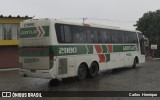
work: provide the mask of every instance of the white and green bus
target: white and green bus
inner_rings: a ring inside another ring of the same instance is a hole
[[[71,77],[76,77],[80,80],[85,79],[88,75],[91,77],[96,77],[99,72],[105,70],[117,68],[122,67],[136,67],[136,63],[145,63],[145,57],[144,38],[141,32],[137,31],[124,30],[119,28],[113,27],[109,27],[104,25],[92,24],[88,24],[74,23],[61,20],[54,19],[50,19],[46,18],[47,19],[32,19],[23,21],[20,25],[19,51],[20,73],[21,76],[30,77],[44,78],[55,79],[61,79]]]

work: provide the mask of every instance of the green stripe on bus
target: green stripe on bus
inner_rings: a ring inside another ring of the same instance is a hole
[[[113,52],[119,52],[132,51],[136,51],[137,48],[136,45],[113,45]]]
[[[49,55],[49,51],[52,52],[52,51],[54,52],[54,56],[58,56],[73,55],[89,54],[93,54],[93,49],[94,46],[92,45],[54,45],[56,46],[51,46],[37,47],[39,46],[35,47],[20,47],[20,48],[19,52],[20,56],[24,56],[28,57],[33,56],[47,56]],[[113,45],[113,52],[122,52],[131,51],[135,51],[137,50],[137,46],[135,45]],[[100,53],[106,54],[108,51],[107,45],[100,45],[102,48],[102,52]],[[107,54],[106,57],[107,58],[109,58]],[[94,52],[96,55],[97,53],[98,52]]]
[[[101,45],[101,46],[103,50],[102,52],[105,53],[107,53],[108,49],[107,50],[107,45]]]
[[[49,51],[48,47],[20,47],[19,51],[19,55],[22,56],[28,57],[37,56],[48,56],[49,55]]]
[[[110,61],[110,54],[105,54],[106,60],[106,62]]]
[[[48,37],[49,35],[49,26],[38,26],[36,27],[22,28],[20,28],[20,38],[24,38],[37,37]]]
[[[62,45],[60,46],[54,46],[52,47],[54,51],[55,56],[72,55],[76,55],[85,54],[93,54],[93,46],[91,45]]]

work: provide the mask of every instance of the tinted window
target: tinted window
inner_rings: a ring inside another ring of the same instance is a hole
[[[123,32],[119,31],[116,32],[117,38],[117,43],[123,43]]]
[[[111,41],[110,32],[111,31],[107,30],[101,29],[98,34],[99,39],[98,37],[99,43],[110,43],[111,42],[110,39]]]
[[[94,43],[98,43],[98,30],[97,30],[93,28],[90,29],[91,35],[91,42]]]
[[[75,43],[85,43],[86,41],[86,35],[83,27],[73,26],[72,27],[73,41]]]
[[[64,31],[63,33],[64,29],[63,31],[63,26],[55,24],[57,25],[55,25],[57,37],[58,42],[62,43],[62,41],[63,43],[65,39],[64,38]]]
[[[117,43],[117,36],[116,31],[113,31],[112,29],[111,34],[111,39],[112,43]]]
[[[132,43],[137,43],[138,42],[137,35],[137,34],[133,32],[131,33],[132,35]]]
[[[71,28],[70,27],[65,25],[64,28],[64,35],[63,33],[65,40],[65,42],[71,42],[72,38],[71,32]]]
[[[136,43],[138,42],[137,38],[137,34],[133,32],[122,31],[116,30],[104,29],[98,28],[86,27],[88,28],[81,26],[71,25],[59,24],[55,24],[56,31],[57,37],[59,43]]]
[[[91,35],[91,31],[92,30],[88,29],[86,31],[87,42],[90,43],[92,43],[93,39],[92,41]]]
[[[124,43],[128,43],[129,41],[129,36],[128,32],[124,32],[123,35],[124,39],[123,37],[124,40],[123,41]]]

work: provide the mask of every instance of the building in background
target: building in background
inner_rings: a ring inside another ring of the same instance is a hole
[[[18,46],[19,42],[18,40],[19,34],[20,28],[19,30],[20,24],[20,22],[27,19],[31,19],[33,17],[27,17],[29,16],[22,17],[18,15],[17,17],[12,17],[11,15],[7,16],[0,15],[0,69],[5,68],[5,69],[8,68],[14,68],[18,67],[18,54],[19,56],[18,50]]]

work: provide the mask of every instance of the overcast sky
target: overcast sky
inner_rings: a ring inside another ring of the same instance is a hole
[[[127,29],[136,29],[133,26],[139,18],[143,16],[143,14],[149,11],[155,11],[159,9],[160,9],[160,0],[0,0],[0,15],[8,16],[9,15],[16,16],[18,15],[23,16],[27,15],[30,17],[35,16],[35,18],[70,18],[75,20],[73,21],[81,21],[82,23],[82,19],[77,19],[80,18],[89,18],[85,21],[87,22],[102,23],[111,26],[115,26]],[[103,19],[110,19],[108,20],[101,20]]]

